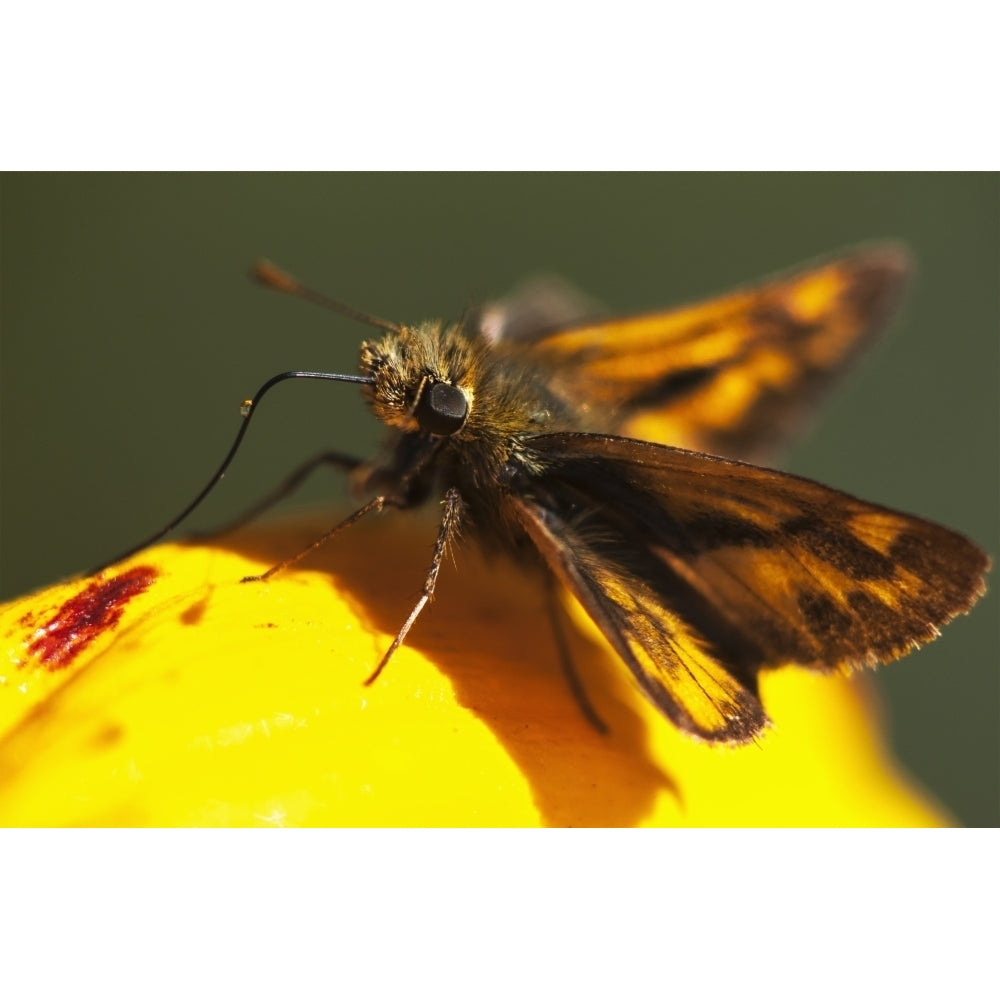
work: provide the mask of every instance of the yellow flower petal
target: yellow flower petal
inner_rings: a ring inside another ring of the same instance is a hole
[[[327,529],[333,518],[263,526],[211,544],[168,544],[148,550],[96,579],[72,580],[0,608],[0,633],[7,653],[0,671],[0,825],[939,825],[948,819],[906,782],[887,755],[864,678],[821,677],[791,668],[764,675],[761,694],[776,727],[754,745],[735,749],[704,746],[680,734],[631,686],[625,670],[578,608],[572,655],[589,695],[612,731],[603,737],[585,722],[560,673],[540,580],[500,557],[489,562],[469,543],[442,570],[436,599],[373,686],[363,684],[418,597],[434,540],[434,524],[395,512],[357,525],[300,565],[264,583],[239,583],[289,555]]]

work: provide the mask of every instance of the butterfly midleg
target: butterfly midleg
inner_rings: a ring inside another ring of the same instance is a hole
[[[362,464],[362,460],[339,452],[327,451],[314,456],[293,471],[275,488],[231,521],[219,528],[193,534],[194,538],[209,538],[227,534],[253,521],[285,498],[293,494],[313,472],[322,466],[328,465],[345,472],[351,472]]]
[[[556,580],[546,572],[545,587],[548,612],[558,652],[561,669],[571,692],[585,718],[596,731],[602,734],[609,732],[609,728],[594,708],[574,665],[566,634],[563,627],[564,611],[556,593]]]
[[[390,496],[381,495],[374,498],[294,555],[273,566],[262,574],[243,577],[241,583],[267,581],[277,573],[289,567],[320,547],[340,532],[373,511],[380,511],[386,506],[400,507],[404,505],[399,498]]]
[[[440,567],[449,545],[457,533],[460,526],[465,505],[458,490],[453,486],[446,491],[443,503],[445,508],[439,528],[431,564],[424,582],[422,594],[396,636],[393,642],[373,672],[364,682],[366,686],[372,684],[382,671],[404,640],[410,629],[426,605],[433,596]]]

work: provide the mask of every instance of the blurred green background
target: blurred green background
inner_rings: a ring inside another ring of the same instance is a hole
[[[697,299],[809,258],[874,238],[901,238],[913,248],[919,267],[899,323],[827,406],[812,432],[787,457],[785,467],[874,501],[936,519],[969,535],[997,558],[1000,485],[998,390],[1000,339],[1000,180],[993,174],[433,174],[6,174],[0,183],[2,239],[2,476],[0,486],[0,597],[10,597],[99,563],[158,528],[193,496],[222,458],[239,425],[238,404],[271,374],[294,367],[352,372],[365,327],[255,288],[245,279],[248,264],[264,254],[300,277],[360,308],[400,322],[455,315],[469,302],[503,293],[522,276],[545,270],[563,275],[616,311],[629,312]],[[996,585],[993,593],[934,644],[878,673],[897,750],[909,768],[966,825],[1000,824],[1000,682]],[[301,459],[329,446],[369,455],[380,435],[353,387],[310,383],[278,390],[262,408],[236,465],[190,527],[216,525],[264,491]],[[304,503],[342,500],[340,486],[321,474],[299,498]]]

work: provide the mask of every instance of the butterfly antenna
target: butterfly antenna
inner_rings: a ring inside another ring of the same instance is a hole
[[[92,570],[89,575],[97,574],[112,565],[128,558],[162,538],[179,525],[196,509],[222,479],[235,456],[245,436],[251,418],[261,400],[272,387],[284,381],[292,379],[317,379],[366,384],[374,384],[374,378],[367,376],[305,371],[289,371],[274,376],[261,386],[255,395],[241,404],[241,414],[243,421],[232,445],[222,463],[202,490],[180,513],[161,529],[138,544]]]
[[[302,284],[296,279],[267,260],[260,260],[252,267],[251,276],[254,281],[267,288],[320,305],[367,325],[396,333],[402,333],[401,327],[384,319],[362,312]]]

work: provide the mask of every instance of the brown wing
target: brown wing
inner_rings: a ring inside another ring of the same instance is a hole
[[[523,335],[511,349],[528,351],[533,362],[550,368],[554,391],[580,406],[595,405],[614,414],[610,430],[632,437],[745,459],[765,457],[796,431],[825,390],[871,341],[893,312],[909,268],[908,256],[901,247],[885,245],[861,250],[713,300],[660,313],[599,321],[532,337]]]
[[[886,662],[937,636],[941,625],[970,607],[985,590],[983,577],[990,561],[972,542],[942,526],[862,501],[802,478],[694,452],[605,435],[557,434],[531,438],[528,443],[541,470],[513,502],[520,521],[551,567],[586,608],[648,695],[679,727],[712,742],[742,742],[752,738],[767,721],[756,695],[756,677],[760,669],[792,663],[824,671]]]

